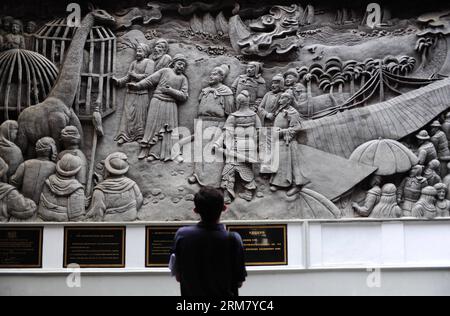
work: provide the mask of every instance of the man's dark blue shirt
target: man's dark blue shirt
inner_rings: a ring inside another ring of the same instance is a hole
[[[173,252],[176,256],[176,268],[180,278],[182,296],[200,296],[229,297],[238,296],[238,286],[245,281],[247,275],[245,265],[244,253],[242,239],[238,234],[227,232],[224,225],[216,224],[210,225],[199,223],[198,225],[182,228],[176,234]]]

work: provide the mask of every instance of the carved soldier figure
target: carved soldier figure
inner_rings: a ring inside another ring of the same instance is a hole
[[[215,152],[223,152],[226,157],[226,164],[223,171],[222,178],[222,187],[225,191],[225,200],[228,205],[236,197],[235,188],[237,175],[243,181],[245,190],[238,195],[245,200],[250,201],[253,199],[253,192],[257,189],[253,168],[253,164],[257,163],[257,132],[262,127],[261,122],[257,114],[250,109],[250,93],[245,90],[236,98],[238,110],[230,115],[224,127],[224,133],[214,146]]]
[[[439,183],[434,186],[437,192],[437,201],[436,205],[437,211],[437,217],[450,217],[450,202],[447,198],[448,191],[448,187],[443,183]]]
[[[436,149],[439,161],[441,162],[441,170],[438,172],[443,175],[447,174],[446,166],[450,160],[450,154],[449,143],[446,135],[442,129],[442,126],[439,121],[434,121],[431,126],[431,141],[434,145]]]
[[[379,176],[374,176],[371,180],[371,189],[367,193],[365,201],[364,206],[360,206],[355,202],[352,206],[354,210],[359,216],[364,217],[369,217],[375,207],[379,203],[381,196],[382,191],[381,188],[382,178]]]
[[[81,136],[78,129],[73,126],[68,126],[62,130],[61,135],[61,141],[63,145],[64,149],[58,156],[58,160],[60,160],[67,154],[71,154],[80,158],[82,163],[82,167],[78,173],[76,179],[85,187],[86,187],[88,175],[88,164],[86,156],[80,148],[81,142]]]
[[[246,69],[246,74],[239,76],[232,85],[232,89],[235,95],[236,96],[240,95],[242,91],[246,90],[250,96],[250,108],[256,112],[261,102],[267,91],[265,79],[262,76],[262,64],[258,62],[250,62]]]
[[[278,107],[278,103],[281,95],[284,89],[284,77],[280,74],[273,77],[271,87],[271,91],[266,94],[261,102],[258,110],[258,114],[264,126],[269,127],[273,126],[273,122],[275,118],[275,113]]]
[[[419,164],[423,165],[427,165],[430,161],[438,158],[437,152],[435,147],[431,141],[431,138],[426,130],[422,130],[416,137],[418,139],[419,147],[417,154],[419,159]]]
[[[176,159],[180,160],[180,156],[176,157],[172,157],[172,150],[174,146],[179,140],[179,136],[177,132],[178,124],[178,112],[177,103],[187,102],[189,96],[188,91],[189,91],[188,80],[185,74],[187,63],[187,58],[180,54],[175,56],[171,64],[171,68],[166,68],[158,71],[154,74],[143,80],[137,83],[129,83],[128,87],[133,90],[145,90],[151,88],[155,90],[149,109],[144,137],[141,143],[142,150],[138,159],[143,159],[147,156],[149,161],[159,160],[164,161],[168,161]]]
[[[195,156],[194,172],[192,176],[188,179],[190,184],[198,183],[203,186],[208,186],[220,188],[222,173],[224,167],[223,154],[220,158],[216,155],[208,156],[211,151],[210,145],[216,142],[220,137],[227,118],[232,113],[236,112],[234,96],[230,88],[223,84],[230,71],[229,65],[224,65],[214,68],[210,76],[209,86],[200,92],[199,118],[195,130],[195,140],[202,144],[200,157]]]
[[[296,139],[297,134],[301,129],[301,117],[297,110],[293,107],[294,99],[293,95],[289,92],[284,92],[279,101],[279,106],[275,114],[274,128],[279,137],[279,153],[274,152],[274,154],[279,154],[279,159],[280,163],[277,171],[272,177],[270,182],[272,191],[276,191],[280,188],[290,189],[287,193],[288,196],[292,196],[299,192],[301,187],[307,183],[307,181],[301,171],[301,166],[298,147],[298,143]]]
[[[394,184],[385,184],[382,189],[382,193],[380,201],[375,207],[373,211],[370,215],[371,218],[398,218],[402,216],[402,210],[398,204],[396,196],[397,189]]]
[[[18,20],[14,20],[12,23],[11,28],[11,33],[7,34],[4,38],[4,46],[8,49],[25,49],[25,39],[23,35],[22,34],[23,30],[23,26],[22,22]]]
[[[41,194],[46,180],[56,172],[56,158],[57,154],[56,145],[53,139],[49,137],[46,137],[39,140],[36,144],[36,149],[37,158],[26,161],[20,165],[15,174],[11,178],[11,183],[23,193],[25,197],[32,199],[37,204],[39,203]]]
[[[43,221],[50,222],[72,222],[83,221],[85,214],[85,202],[84,187],[76,178],[82,167],[82,161],[79,157],[69,154],[65,154],[57,164],[56,169],[56,174],[51,176],[46,180],[40,200],[38,211],[38,215]]]
[[[0,158],[0,222],[22,222],[35,221],[36,217],[36,211],[37,207],[33,200],[26,198],[13,186],[5,183],[5,179],[9,168],[3,159]]]
[[[147,117],[150,100],[148,90],[134,90],[128,89],[125,99],[122,117],[118,134],[115,139],[119,145],[136,141],[139,142],[143,139],[145,130],[145,125]],[[155,69],[155,63],[152,59],[147,59],[149,49],[147,45],[140,44],[136,46],[136,60],[132,63],[126,76],[119,79],[113,78],[113,81],[119,86],[124,86],[129,83],[134,82],[139,82],[153,74]]]
[[[114,153],[105,158],[105,180],[95,187],[91,205],[86,218],[96,221],[117,222],[135,221],[138,216],[138,212],[143,204],[143,196],[137,184],[126,176],[129,170],[128,157],[123,153]]]
[[[168,54],[169,49],[169,45],[168,41],[164,39],[161,39],[157,41],[155,45],[154,50],[150,58],[154,61],[155,65],[155,71],[158,71],[164,68],[168,68],[170,65],[172,61],[172,57]]]
[[[7,179],[14,175],[16,171],[20,164],[24,161],[22,153],[18,146],[15,143],[17,137],[18,129],[18,122],[9,120],[1,124],[0,129],[0,158],[2,158],[9,167],[7,174]]]
[[[430,219],[434,219],[437,215],[436,200],[437,195],[437,191],[433,186],[428,186],[422,190],[421,198],[415,205],[412,211],[412,216],[416,218]]]
[[[428,186],[427,180],[422,176],[423,170],[423,166],[417,165],[412,168],[410,172],[409,177],[405,178],[399,187],[397,193],[397,197],[398,203],[402,208],[406,217],[410,216],[413,208],[416,202],[420,199],[421,193],[424,188]]]
[[[442,181],[441,177],[439,176],[440,168],[440,164],[439,160],[435,159],[435,160],[430,161],[428,165],[425,169],[423,175],[426,180],[427,178],[427,182],[429,186],[433,186],[438,183]]]

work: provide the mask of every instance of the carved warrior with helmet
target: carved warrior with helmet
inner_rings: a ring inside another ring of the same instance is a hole
[[[449,142],[445,133],[442,129],[442,126],[439,121],[434,121],[431,125],[431,141],[434,145],[437,151],[438,158],[441,163],[441,167],[439,171],[440,175],[447,175],[447,165],[450,160],[450,155]]]
[[[280,73],[272,78],[271,90],[265,95],[259,107],[258,112],[261,120],[264,124],[264,126],[268,127],[273,126],[273,122],[275,118],[275,113],[278,107],[278,103],[281,95],[284,91],[285,83],[284,77]]]
[[[266,82],[262,76],[263,69],[263,65],[258,62],[250,62],[246,69],[246,74],[239,76],[232,85],[232,89],[235,95],[235,96],[239,96],[243,90],[248,92],[250,100],[250,108],[256,112],[261,102],[267,91]]]
[[[86,217],[95,221],[118,222],[135,221],[138,216],[138,212],[143,203],[143,196],[137,184],[126,176],[129,170],[128,157],[123,153],[114,153],[105,158],[105,170],[106,168],[105,180],[98,185],[94,190],[91,206]]]

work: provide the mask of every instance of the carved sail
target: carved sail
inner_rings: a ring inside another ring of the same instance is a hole
[[[382,138],[399,140],[423,128],[441,114],[450,108],[450,79],[445,79],[420,89],[405,94],[385,102],[340,113],[334,116],[306,122],[303,125],[305,133],[302,137],[301,143],[342,157],[349,158],[354,150],[364,143],[378,138]]]

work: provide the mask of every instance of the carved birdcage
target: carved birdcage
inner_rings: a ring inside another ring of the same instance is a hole
[[[103,118],[115,112],[116,108],[116,90],[112,80],[115,72],[116,54],[116,48],[117,40],[114,34],[110,29],[96,25],[91,31],[85,46],[79,90],[73,106],[76,113],[82,121],[88,121],[92,119],[92,113],[98,103]],[[46,24],[35,34],[35,51],[45,56],[60,67],[64,62],[65,56],[77,28],[68,26],[66,19],[60,18]]]
[[[41,102],[45,99],[51,90],[58,76],[58,69],[53,63],[43,56],[35,52],[21,49],[13,49],[0,53],[0,121],[11,119],[17,119],[20,113],[26,108]]]

